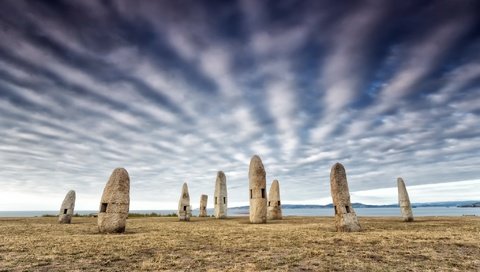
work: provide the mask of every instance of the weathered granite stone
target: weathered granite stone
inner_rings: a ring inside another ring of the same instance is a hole
[[[411,205],[409,198],[408,192],[407,192],[405,184],[402,178],[400,176],[397,180],[399,204],[402,216],[404,221],[406,222],[410,222],[414,221]]]
[[[266,173],[262,162],[259,156],[255,155],[251,159],[249,169],[249,177],[250,211],[249,210],[250,215],[249,217],[251,223],[266,223],[267,217],[267,207],[266,184]]]
[[[331,192],[335,213],[335,220],[337,231],[342,232],[349,232],[362,231],[359,223],[355,212],[350,201],[350,197],[346,174],[345,169],[342,164],[336,163],[331,169],[330,179],[331,187]]]
[[[280,197],[280,193],[279,184],[278,180],[274,180],[271,185],[268,197],[267,219],[270,220],[277,220],[282,219],[282,214]]]
[[[219,219],[227,218],[227,207],[228,201],[227,194],[226,177],[224,173],[225,172],[219,171],[217,173],[215,189],[214,198],[214,209],[215,217]]]
[[[74,208],[75,204],[76,194],[74,190],[70,190],[65,197],[62,203],[59,214],[59,223],[62,224],[69,224],[71,223],[71,219],[74,212]]]
[[[180,221],[190,221],[191,213],[190,199],[188,189],[187,183],[183,183],[182,190],[178,206],[178,217]]]
[[[104,189],[100,205],[100,210],[98,214],[98,228],[101,233],[121,233],[125,231],[126,225],[126,220],[128,216],[129,208],[129,202],[130,180],[128,172],[123,168],[116,168],[112,173]]]
[[[206,195],[201,195],[200,201],[199,216],[200,217],[207,217],[207,208],[208,196]]]

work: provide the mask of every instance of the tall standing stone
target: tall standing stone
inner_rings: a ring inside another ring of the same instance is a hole
[[[219,219],[227,218],[227,207],[228,201],[227,194],[226,177],[223,171],[218,171],[217,174],[215,187],[214,200],[214,208],[215,217]]]
[[[280,197],[280,193],[279,184],[278,180],[274,180],[271,185],[268,197],[267,219],[270,220],[277,220],[282,219],[282,214]]]
[[[59,214],[59,220],[58,220],[60,224],[70,224],[74,212],[74,208],[75,204],[76,194],[74,190],[70,190],[65,197],[62,203]]]
[[[187,183],[183,183],[182,190],[178,206],[178,217],[180,221],[190,221],[191,213],[190,199],[188,189]]]
[[[208,196],[206,195],[201,195],[200,201],[199,216],[200,217],[207,217],[207,208]]]
[[[116,168],[112,173],[104,189],[101,200],[100,207],[100,211],[98,215],[98,228],[101,233],[121,233],[125,231],[126,225],[126,220],[128,216],[130,197],[129,199],[130,183],[129,173],[123,168]]]
[[[335,220],[337,231],[342,232],[349,232],[362,231],[359,223],[355,212],[350,201],[350,197],[347,179],[345,169],[343,165],[339,163],[335,163],[331,169],[330,178],[331,188],[331,192],[335,213]]]
[[[251,158],[249,169],[249,176],[250,210],[249,212],[250,216],[250,222],[255,224],[260,223],[266,223],[267,217],[267,207],[266,184],[266,173],[262,162],[259,156],[255,155]]]
[[[408,192],[407,192],[405,184],[402,178],[400,176],[398,179],[397,177],[398,192],[399,204],[401,211],[402,216],[404,221],[406,222],[410,222],[414,221],[411,205],[409,198]]]

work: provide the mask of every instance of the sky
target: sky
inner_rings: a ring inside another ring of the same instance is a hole
[[[198,208],[201,194],[209,194],[209,208],[213,207],[213,196],[216,174],[220,169],[226,173],[230,207],[248,204],[248,168],[251,157],[256,154],[262,158],[267,174],[267,187],[278,178],[283,203],[330,204],[330,168],[337,161],[345,166],[353,203],[396,204],[396,178],[402,176],[413,202],[480,199],[480,1],[471,0],[455,1],[242,1],[37,1],[3,0],[0,7],[0,210],[57,210],[69,189],[77,192],[76,209],[97,210],[103,189],[113,169],[117,167],[126,167],[131,179],[131,209],[176,209],[183,182],[188,183],[193,208]]]

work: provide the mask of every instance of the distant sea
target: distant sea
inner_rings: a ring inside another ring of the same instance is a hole
[[[480,216],[480,208],[466,207],[468,208],[450,207],[415,207],[413,211],[414,216]],[[333,216],[333,209],[329,208],[298,208],[296,209],[283,209],[282,212],[284,216]],[[355,212],[360,216],[382,216],[391,217],[400,216],[400,209],[397,207],[394,208],[388,207],[382,208],[355,208]],[[46,215],[57,215],[59,211],[0,211],[0,217],[32,217]],[[177,212],[174,210],[131,210],[130,213],[150,213],[154,212],[158,214],[171,214]],[[237,209],[233,208],[228,211],[228,216],[248,216],[248,209]],[[86,215],[98,212],[96,211],[91,211],[80,210],[74,212],[82,215]],[[207,211],[209,215],[213,215],[213,209],[208,209]],[[194,210],[192,215],[198,215],[198,210]]]

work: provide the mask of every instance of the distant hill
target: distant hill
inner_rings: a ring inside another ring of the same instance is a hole
[[[439,202],[417,203],[412,203],[412,208],[421,207],[480,207],[480,201],[449,201],[447,202]],[[325,205],[316,205],[310,204],[312,205],[292,204],[283,204],[282,207],[284,209],[305,209],[328,208],[334,208],[332,203]],[[374,205],[359,203],[352,203],[353,208],[388,208],[399,207],[398,204]],[[249,209],[249,206],[241,206],[239,207],[233,207],[228,209]]]
[[[461,205],[457,207],[480,207],[480,202],[476,202],[476,203]]]
[[[470,205],[475,203],[479,203],[479,201],[477,200],[475,201],[455,201],[439,202],[419,203],[414,203],[411,205],[418,207],[461,207],[466,205]]]

